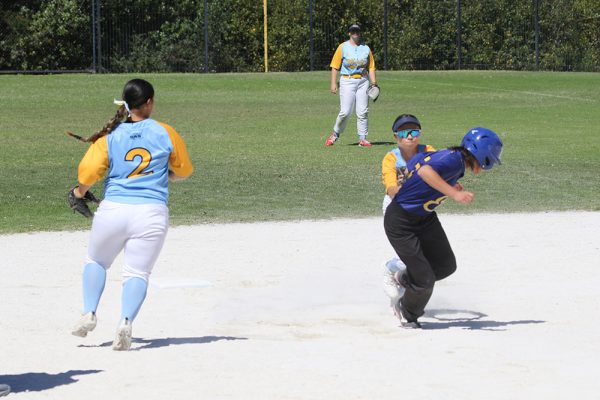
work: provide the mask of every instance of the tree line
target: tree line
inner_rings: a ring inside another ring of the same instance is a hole
[[[346,38],[346,27],[355,21],[362,25],[365,42],[372,48],[380,70],[385,60],[389,69],[456,69],[460,52],[462,68],[514,69],[519,70],[538,68],[546,70],[600,70],[600,3],[596,0],[462,0],[458,23],[458,0],[268,0],[269,69],[273,71],[303,71],[311,68],[311,32],[309,6],[312,2],[312,57],[314,70],[326,69],[336,46]],[[199,72],[205,69],[218,72],[263,71],[263,0],[208,0],[208,26],[204,22],[204,0],[101,0],[98,65],[109,72]],[[0,70],[86,70],[92,67],[93,44],[92,27],[92,0],[18,0],[0,3]],[[205,31],[208,31],[208,65],[205,65]],[[387,25],[383,22],[387,2]]]

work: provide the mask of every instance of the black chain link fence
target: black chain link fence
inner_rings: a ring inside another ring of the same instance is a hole
[[[267,0],[269,71],[326,70],[338,44],[347,39],[346,27],[355,21],[363,26],[363,37],[374,53],[378,69],[481,69],[591,71],[600,71],[600,2],[593,0],[419,0],[351,0],[325,1],[311,0]],[[0,3],[0,72],[90,71],[95,72],[257,72],[264,71],[263,0],[24,0]]]

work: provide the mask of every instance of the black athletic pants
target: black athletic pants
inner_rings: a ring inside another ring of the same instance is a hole
[[[407,213],[396,201],[392,201],[386,211],[384,219],[384,228],[389,241],[399,257],[407,267],[407,271],[403,276],[400,283],[407,289],[401,300],[401,305],[406,318],[410,321],[414,321],[424,314],[424,310],[432,294],[435,281],[443,279],[456,271],[456,260],[446,235],[439,221],[435,212],[424,216]]]

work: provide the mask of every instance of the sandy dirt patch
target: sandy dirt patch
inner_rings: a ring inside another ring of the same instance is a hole
[[[600,355],[600,213],[570,212],[502,215],[440,216],[458,259],[458,273],[437,284],[420,332],[399,328],[381,288],[382,264],[393,255],[378,217],[370,219],[188,226],[172,228],[155,269],[147,301],[134,324],[132,352],[118,353],[109,348],[119,318],[121,257],[114,263],[98,313],[99,325],[85,340],[70,335],[69,330],[78,317],[81,305],[80,274],[89,232],[36,233],[0,236],[2,278],[0,282],[0,336],[1,342],[0,383],[11,383],[15,392],[9,398],[38,399],[200,399],[468,399],[595,398],[600,391],[597,360]],[[213,287],[202,287],[208,280]]]

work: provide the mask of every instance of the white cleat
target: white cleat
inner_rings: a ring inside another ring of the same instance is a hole
[[[94,312],[89,312],[83,315],[82,315],[78,323],[76,324],[71,332],[75,336],[82,337],[86,337],[89,332],[93,331],[96,326],[97,322],[96,316]]]
[[[386,263],[383,268],[383,286],[385,294],[390,298],[390,305],[394,306],[404,294],[405,288],[399,283],[399,279],[406,269],[405,265],[397,258],[393,258]]]
[[[127,319],[122,320],[117,329],[116,336],[112,346],[113,350],[118,351],[125,351],[129,350],[131,346],[132,336],[132,323]]]

